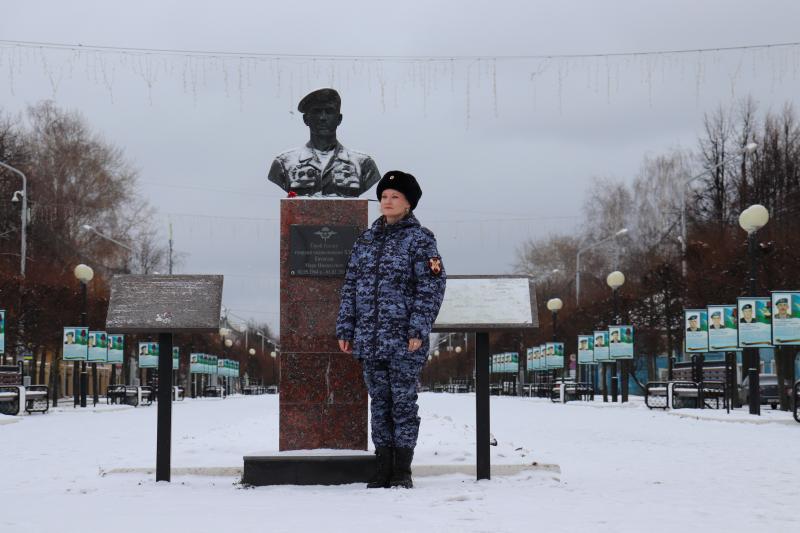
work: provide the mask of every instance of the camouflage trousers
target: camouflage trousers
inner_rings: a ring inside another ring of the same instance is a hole
[[[408,359],[398,360],[393,357],[390,361],[364,360],[364,376],[370,399],[372,441],[376,447],[395,447],[412,448],[416,446],[420,421],[417,402],[417,380],[423,364]]]

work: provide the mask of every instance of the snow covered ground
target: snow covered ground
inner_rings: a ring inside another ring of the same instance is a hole
[[[493,464],[557,464],[561,470],[528,470],[479,482],[466,475],[416,476],[414,490],[365,490],[362,486],[241,488],[232,469],[241,467],[243,455],[277,450],[277,396],[187,400],[174,405],[173,467],[229,467],[217,470],[198,470],[207,475],[174,475],[172,484],[154,482],[154,475],[144,472],[155,465],[156,409],[110,406],[82,409],[61,407],[44,416],[0,417],[0,532],[208,532],[231,531],[362,532],[659,531],[800,532],[800,426],[788,414],[766,410],[760,420],[744,413],[686,410],[672,412],[648,411],[638,400],[624,406],[596,402],[556,405],[541,399],[492,397],[492,431],[499,445],[491,448]],[[474,395],[421,394],[422,427],[415,465],[474,465]]]

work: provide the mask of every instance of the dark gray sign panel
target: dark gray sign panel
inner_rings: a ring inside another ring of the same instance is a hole
[[[357,226],[350,226],[290,225],[289,275],[297,276],[344,277],[352,248],[361,231]]]
[[[205,333],[218,332],[222,298],[223,276],[219,275],[120,275],[113,278],[111,284],[111,292],[106,327],[108,333]]]

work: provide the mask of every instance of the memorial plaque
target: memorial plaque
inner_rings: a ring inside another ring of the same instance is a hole
[[[432,330],[445,332],[529,328],[538,328],[538,319],[533,281],[526,276],[459,276],[449,275],[447,281],[447,285],[441,309]]]
[[[119,275],[113,277],[111,283],[111,292],[107,317],[106,330],[110,333],[206,333],[218,331],[222,297],[223,277],[219,275]]]
[[[290,225],[290,245],[289,249],[290,261],[290,276],[344,277],[352,248],[361,231],[357,226],[313,225]]]

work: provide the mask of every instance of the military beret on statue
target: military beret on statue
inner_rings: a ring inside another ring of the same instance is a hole
[[[400,171],[395,170],[386,173],[377,185],[376,192],[379,201],[383,191],[387,189],[392,189],[403,193],[410,204],[412,210],[416,208],[422,194],[421,188],[413,175]]]
[[[304,114],[308,112],[313,105],[321,103],[328,103],[333,102],[338,111],[341,106],[341,98],[338,92],[331,88],[321,88],[311,92],[301,99],[298,105],[298,111]]]

